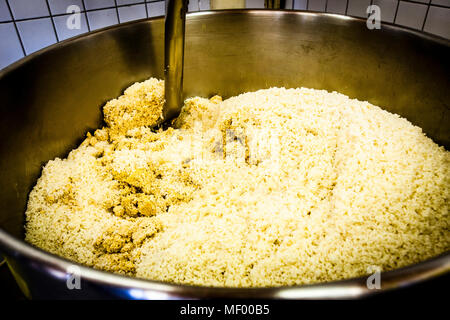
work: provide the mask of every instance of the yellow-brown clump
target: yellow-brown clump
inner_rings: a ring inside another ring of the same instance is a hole
[[[152,78],[141,83],[137,83],[125,90],[124,95],[116,99],[109,101],[104,107],[104,117],[105,121],[112,130],[119,133],[126,133],[129,129],[144,126],[150,126],[155,124],[158,120],[162,118],[162,107],[164,100],[164,85],[163,81]]]

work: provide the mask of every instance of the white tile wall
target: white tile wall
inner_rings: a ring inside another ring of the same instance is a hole
[[[59,40],[63,40],[88,32],[88,28],[86,20],[86,16],[82,14],[81,16],[80,14],[80,29],[70,29],[67,27],[67,23],[69,16],[69,15],[58,16],[54,17],[55,26],[58,36]]]
[[[425,18],[427,10],[427,5],[423,4],[406,2],[407,1],[400,1],[396,18],[395,23],[400,25],[409,27],[415,29],[421,29],[423,25]]]
[[[293,9],[294,1],[295,0],[286,0],[286,7],[284,8],[289,9]]]
[[[370,5],[370,0],[349,0],[348,5],[347,15],[359,17],[367,17],[368,15],[366,11],[368,6]]]
[[[312,11],[316,11],[323,12],[325,11],[326,3],[328,1],[324,0],[309,0],[308,6],[308,10]]]
[[[246,8],[264,8],[264,0],[246,0]]]
[[[165,0],[83,0],[67,0],[0,0],[0,69],[23,56],[22,45],[12,21],[14,17],[26,55],[54,43],[58,40],[63,40],[89,31],[119,23],[150,17],[165,15]],[[450,0],[314,0],[286,0],[286,9],[325,11],[332,13],[345,14],[361,17],[367,17],[366,8],[371,3],[380,6],[382,21],[398,24],[431,33],[450,39]],[[72,30],[67,27],[67,6],[77,4],[83,12],[80,17],[81,21],[81,28]],[[210,0],[190,0],[189,11],[210,10]],[[246,8],[264,8],[264,0],[246,0]],[[49,8],[53,16],[54,28],[50,17]],[[13,14],[11,18],[8,1]],[[432,6],[427,10],[430,2]],[[120,7],[115,9],[116,4]],[[84,9],[88,10],[87,14]]]
[[[45,0],[14,0],[9,2],[15,19],[23,19],[48,16],[49,14],[48,8]]]
[[[104,8],[113,7],[115,6],[115,4],[114,0],[84,0],[85,4],[87,10]]]
[[[198,1],[189,1],[188,6],[188,11],[191,12],[195,12],[199,11],[199,5]]]
[[[0,42],[0,69],[1,69],[12,63],[17,60],[23,57],[23,52],[16,32],[13,23],[6,23],[4,24],[0,24],[0,32],[2,39]]]
[[[155,17],[165,15],[165,8],[166,10],[165,3],[162,1],[158,1],[156,2],[152,2],[147,4],[148,13],[149,17]]]
[[[101,10],[91,11],[87,13],[89,23],[91,30],[94,30],[102,28],[113,25],[118,23],[118,18],[116,9],[112,8],[114,9],[107,9]]]
[[[345,12],[347,4],[347,0],[328,0],[327,7],[327,12],[341,14],[345,14]]]
[[[432,33],[450,39],[450,8],[430,7],[427,18],[426,23],[424,27],[424,31]]]
[[[126,5],[140,3],[144,2],[144,0],[115,0],[117,1],[117,5]]]
[[[450,0],[432,0],[431,3],[433,4],[440,5],[448,7],[450,7]]]
[[[6,1],[7,0],[0,0],[0,22],[5,21],[11,20],[11,15],[7,6]]]
[[[199,0],[199,8],[201,11],[210,10],[210,0]]]
[[[18,22],[17,25],[27,55],[52,44],[57,41],[50,17],[49,18],[38,19],[22,21]]]
[[[48,0],[51,12],[53,15],[58,14],[62,14],[67,13],[67,8],[72,5],[77,5],[83,11],[83,7],[82,0]]]
[[[377,5],[380,7],[381,15],[381,19],[383,22],[387,22],[392,23],[394,20],[398,4],[398,0],[374,0],[372,4]]]
[[[305,0],[294,0],[294,9],[297,10],[306,10],[307,8],[307,2],[309,1]]]
[[[135,5],[132,5],[124,7],[121,7],[118,9],[119,13],[120,22],[126,22],[139,19],[143,19],[147,17],[146,13],[145,6],[144,4],[139,4]]]

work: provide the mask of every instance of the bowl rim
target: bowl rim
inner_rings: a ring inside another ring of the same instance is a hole
[[[408,286],[450,272],[450,251],[445,252],[438,256],[418,263],[394,270],[381,272],[382,288],[378,290],[369,289],[366,283],[368,277],[360,277],[314,284],[271,287],[246,287],[242,288],[228,287],[212,287],[196,285],[177,284],[128,276],[100,270],[77,263],[38,248],[8,233],[0,227],[0,248],[5,251],[7,257],[23,257],[40,263],[42,268],[51,271],[53,276],[64,280],[68,278],[68,268],[77,266],[81,279],[101,285],[113,286],[118,289],[124,290],[122,297],[142,299],[189,298],[223,297],[295,299],[339,299],[363,297],[393,289]],[[24,57],[0,71],[0,78],[4,77],[11,72],[39,56],[56,49],[101,33],[106,33],[112,30],[143,24],[158,20],[163,20],[163,16],[137,20],[106,27],[76,36],[51,45]],[[270,15],[315,16],[349,20],[358,23],[366,23],[366,19],[352,16],[321,12],[298,10],[233,9],[226,10],[204,11],[187,14],[187,20],[202,16],[210,16],[228,14],[250,14],[258,16]],[[450,40],[428,33],[388,23],[382,22],[382,28],[405,33],[450,47]]]

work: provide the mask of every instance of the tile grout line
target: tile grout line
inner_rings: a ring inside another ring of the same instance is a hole
[[[116,13],[118,24],[122,23],[120,21],[120,19],[118,7],[117,0],[114,0],[115,7]]]
[[[393,23],[395,24],[395,23],[397,16],[399,8],[400,1],[401,0],[397,1],[397,4],[394,17]]]
[[[52,24],[52,25],[56,39],[56,42],[59,42],[59,39],[56,28],[54,18],[51,11],[50,7],[49,2],[50,1],[46,0],[47,9],[48,9],[50,16]]]
[[[427,6],[426,12],[423,23],[421,29],[421,31],[424,31],[424,28],[426,24],[429,12],[430,6],[431,1],[430,1]]]
[[[27,56],[23,42],[17,26],[17,24],[14,17],[9,1],[10,0],[6,0],[6,2],[10,15],[12,19],[12,21],[14,25],[15,30],[21,46],[22,51],[24,56]]]
[[[89,21],[86,8],[85,4],[85,0],[82,0],[83,9],[84,11],[84,15],[85,17],[88,30],[89,33],[91,30]]]
[[[147,1],[144,2],[144,4],[146,13],[146,17],[148,20],[149,16],[149,13],[147,3]]]
[[[91,9],[87,10],[85,9],[84,0],[82,0],[83,2],[83,10],[80,11],[80,13],[86,13],[105,10],[111,9],[115,9],[116,7],[116,6],[110,6],[108,7]],[[33,17],[27,18],[17,19],[14,21],[20,22],[24,21],[35,20],[44,18],[48,18],[51,16],[39,16],[37,17]],[[132,4],[134,5],[138,5],[147,3],[164,2],[160,0],[156,1],[144,2],[139,2]],[[62,13],[58,14],[53,14],[53,17],[65,16],[71,14],[65,13]],[[6,21],[0,21],[0,25],[2,23],[9,23],[13,22],[12,20],[8,20]],[[128,7],[131,5],[117,5],[117,7],[117,8]]]

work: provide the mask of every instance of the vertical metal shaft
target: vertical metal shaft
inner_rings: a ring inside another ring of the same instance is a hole
[[[268,9],[284,9],[285,7],[285,0],[265,0],[265,8]]]
[[[163,115],[165,121],[173,118],[177,116],[181,109],[183,101],[183,76],[184,54],[185,30],[185,21],[188,4],[188,0],[168,0],[167,12],[165,22],[165,105],[163,109]]]

